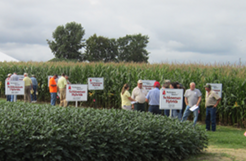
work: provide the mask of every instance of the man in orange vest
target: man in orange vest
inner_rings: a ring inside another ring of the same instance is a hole
[[[56,80],[58,76],[57,75],[56,73],[49,81],[49,89],[51,96],[51,105],[55,106],[56,102],[57,90],[57,84],[55,78]]]

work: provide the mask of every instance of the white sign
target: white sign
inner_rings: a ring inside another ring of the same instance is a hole
[[[66,86],[66,101],[87,101],[88,89],[87,85],[83,84],[70,84]]]
[[[182,109],[183,105],[183,89],[162,89],[164,88],[160,89],[160,109],[180,109],[178,110]]]
[[[24,90],[25,88],[24,81],[5,81],[5,95],[24,95]]]
[[[91,90],[103,90],[104,88],[104,78],[98,78],[94,77],[92,78],[88,78],[88,89]]]
[[[48,88],[49,86],[49,80],[54,76],[48,76]],[[59,77],[55,79],[56,83],[58,82],[58,79],[62,76],[57,76]]]
[[[220,97],[221,99],[222,97],[222,84],[216,83],[206,83],[210,85],[211,85],[211,90],[215,91]]]
[[[142,80],[143,84],[142,82],[143,86],[143,88],[148,92],[153,89],[155,88],[153,87],[155,82],[157,81],[155,80]]]
[[[18,76],[18,80],[21,81],[23,81],[24,77],[24,75],[16,75]]]

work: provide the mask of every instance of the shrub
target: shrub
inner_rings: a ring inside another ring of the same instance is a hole
[[[192,124],[187,122],[181,123],[179,121],[159,115],[153,115],[149,113],[111,109],[98,110],[89,108],[61,108],[56,106],[18,103],[10,103],[1,101],[0,114],[0,161],[11,160],[90,160],[161,160],[165,159],[170,160],[177,160],[182,159],[191,155],[200,153],[207,146],[208,140],[204,130],[197,128],[192,128]]]

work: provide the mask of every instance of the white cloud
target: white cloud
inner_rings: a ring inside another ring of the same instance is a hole
[[[246,34],[245,28],[246,22],[243,16],[246,12],[245,7],[246,1],[242,0],[235,1],[227,0],[163,0],[157,0],[153,1],[147,0],[87,0],[83,1],[77,0],[45,0],[41,1],[23,0],[13,0],[9,1],[0,1],[0,51],[1,51],[20,60],[46,61],[53,57],[47,44],[46,39],[52,39],[52,33],[56,27],[74,21],[82,24],[86,32],[85,37],[86,39],[95,33],[110,38],[116,38],[124,36],[127,34],[136,34],[140,33],[149,36],[149,42],[147,50],[151,52],[149,61],[154,62],[171,61],[186,62],[191,60],[194,61],[208,62],[215,59],[221,62],[235,62],[240,58],[244,61],[246,58],[244,52],[246,48],[245,40]]]

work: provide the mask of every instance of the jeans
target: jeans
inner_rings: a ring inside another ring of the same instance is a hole
[[[11,95],[11,102],[14,102],[14,98],[17,102],[17,95]]]
[[[168,117],[170,114],[170,110],[164,110],[164,115],[166,115]]]
[[[161,114],[161,110],[159,109],[159,105],[150,105],[149,108],[149,112],[153,113],[154,114]]]
[[[216,129],[216,113],[217,109],[210,106],[211,107],[206,107],[206,129],[209,130],[210,130],[210,123],[212,123],[212,131],[215,131]]]
[[[9,101],[10,103],[11,99],[11,95],[6,95],[7,99],[7,101]]]
[[[178,118],[180,121],[182,118],[182,110],[179,110],[179,113],[178,110],[172,110],[172,117],[174,118]]]
[[[186,106],[185,113],[184,111],[183,117],[181,121],[181,122],[186,121],[188,117],[192,111],[188,110],[191,108],[188,106]],[[193,125],[194,127],[197,121],[198,117],[199,106],[194,112],[193,110],[194,117],[193,121]]]
[[[57,93],[50,93],[51,95],[51,105],[55,106],[56,102],[56,97]]]
[[[34,91],[32,95],[31,93],[31,101],[37,101],[36,93],[37,89],[37,85],[33,85],[33,91]]]
[[[134,106],[134,110],[137,111],[144,112],[145,110],[145,103],[135,103]]]

